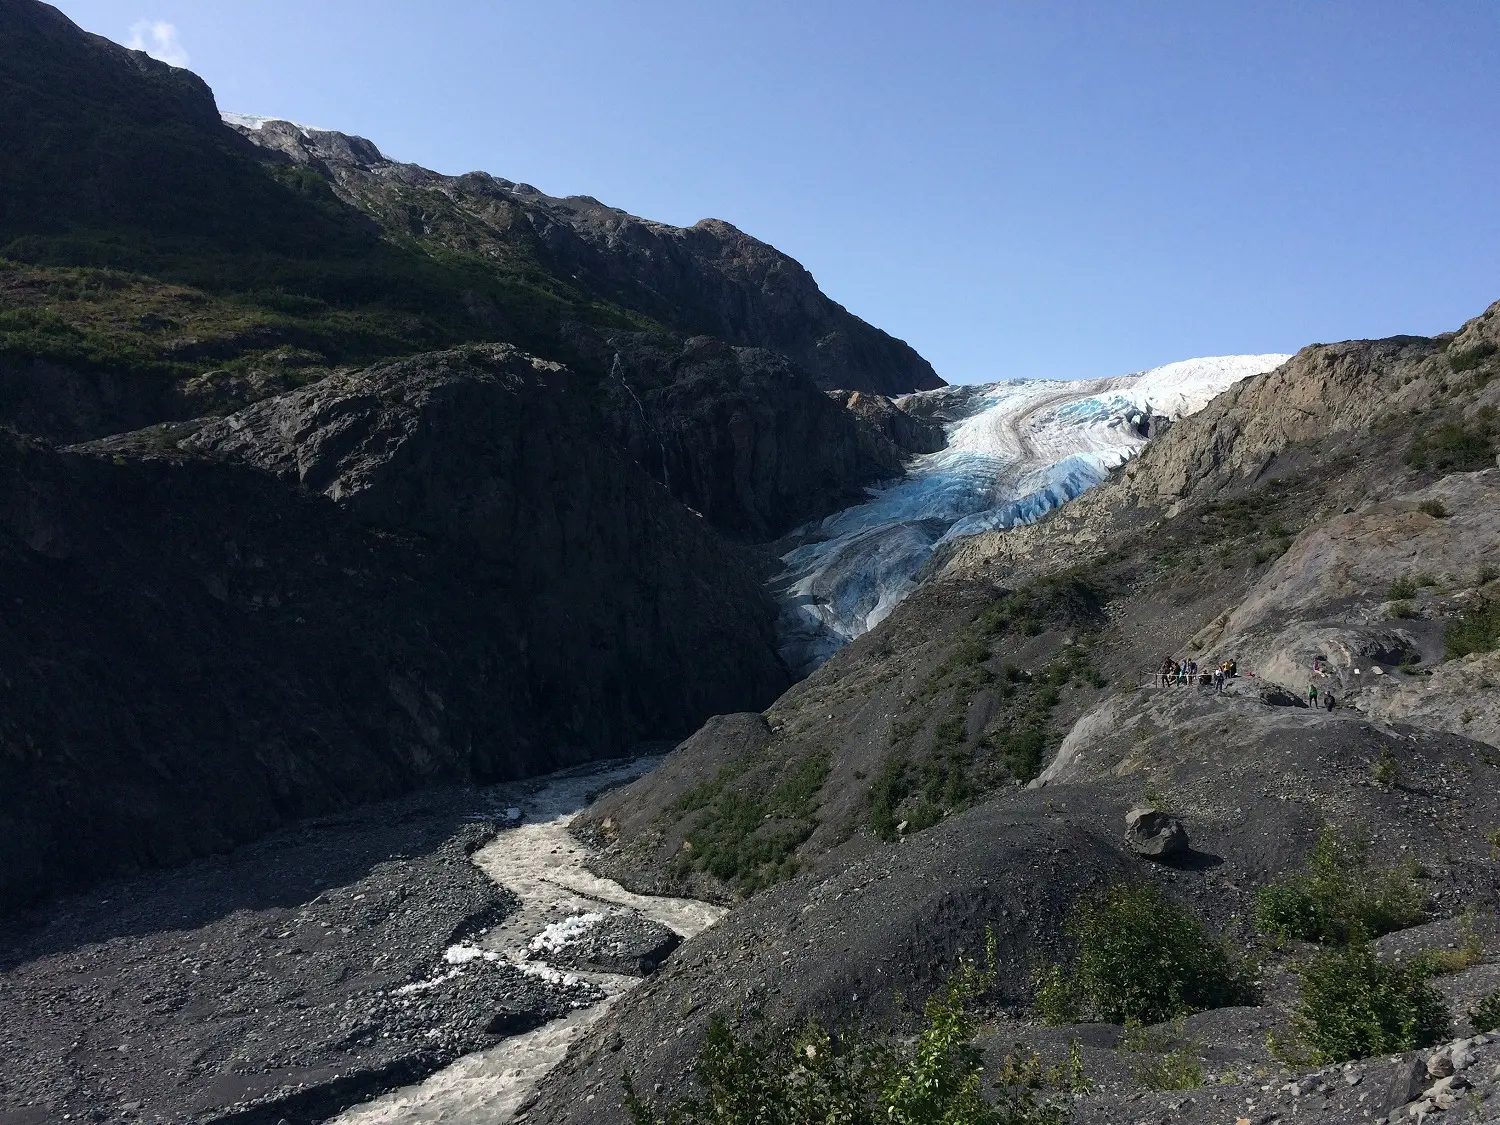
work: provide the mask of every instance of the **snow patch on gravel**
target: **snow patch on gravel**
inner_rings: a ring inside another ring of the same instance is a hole
[[[529,943],[529,949],[535,953],[558,952],[568,945],[579,942],[604,919],[604,914],[597,912],[589,912],[573,915],[559,922],[550,924]]]

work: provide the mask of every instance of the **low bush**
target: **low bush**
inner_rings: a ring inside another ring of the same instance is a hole
[[[1395,756],[1388,745],[1384,745],[1376,759],[1371,765],[1371,778],[1378,784],[1385,788],[1394,788],[1398,781],[1398,770]]]
[[[1191,1042],[1182,1042],[1182,1029],[1180,1024],[1168,1031],[1146,1027],[1132,1021],[1121,1038],[1118,1049],[1122,1052],[1135,1055],[1155,1055],[1132,1066],[1132,1076],[1143,1086],[1156,1091],[1174,1091],[1198,1088],[1204,1084],[1204,1071],[1201,1060],[1202,1045]]]
[[[856,1026],[841,1029],[835,1037],[814,1021],[799,1031],[779,1031],[756,1019],[748,1033],[737,1034],[721,1016],[712,1019],[696,1064],[699,1091],[658,1110],[638,1094],[628,1073],[624,1080],[627,1112],[632,1125],[997,1125],[1063,1125],[1063,1108],[1040,1097],[1037,1089],[1050,1080],[1069,1093],[1081,1085],[1076,1050],[1055,1074],[1040,1068],[1039,1060],[1003,1067],[995,1101],[984,1096],[981,1054],[972,1040],[979,1027],[969,1005],[993,985],[993,942],[987,969],[963,961],[947,983],[925,1003],[922,1029],[911,1042],[872,1035]]]
[[[1130,1021],[1152,1024],[1198,1011],[1242,1003],[1253,996],[1253,986],[1224,943],[1209,934],[1197,917],[1148,884],[1123,884],[1075,904],[1064,928],[1078,948],[1071,966],[1044,966],[1036,973],[1036,1004],[1044,1021],[1055,1024],[1091,1019],[1120,1024]]]
[[[1497,349],[1495,344],[1485,341],[1463,349],[1448,353],[1453,372],[1462,372],[1479,367],[1489,357],[1496,353]]]
[[[1450,514],[1441,500],[1431,499],[1422,502],[1417,506],[1420,511],[1434,518],[1445,518]]]
[[[1460,922],[1458,943],[1451,949],[1434,949],[1425,951],[1419,956],[1430,974],[1439,975],[1458,972],[1473,967],[1482,962],[1484,955],[1483,943],[1475,927],[1473,913],[1465,913]]]
[[[1493,406],[1485,406],[1476,412],[1473,419],[1446,423],[1420,432],[1415,436],[1406,456],[1406,463],[1414,469],[1434,469],[1440,472],[1469,472],[1494,466],[1497,412]]]
[[[1480,1000],[1468,1015],[1475,1033],[1481,1033],[1500,1030],[1500,989],[1489,993]]]
[[[1257,895],[1254,911],[1256,925],[1264,934],[1278,941],[1293,939],[1320,942],[1345,942],[1356,932],[1377,936],[1419,923],[1424,916],[1424,898],[1408,869],[1378,870],[1370,867],[1364,843],[1340,836],[1331,826],[1322,831],[1303,873],[1284,876],[1263,887]],[[1377,759],[1376,778],[1380,780],[1381,763]],[[1393,774],[1395,761],[1388,763]]]
[[[1409,575],[1403,575],[1392,581],[1387,591],[1387,601],[1400,601],[1408,599],[1414,596],[1419,588],[1413,576]]]
[[[1464,610],[1447,625],[1444,638],[1444,651],[1447,658],[1458,658],[1477,653],[1492,651],[1500,647],[1500,603],[1486,599]]]
[[[1444,1000],[1428,981],[1429,967],[1420,960],[1405,964],[1381,960],[1364,934],[1356,931],[1345,945],[1320,951],[1296,968],[1300,987],[1299,999],[1291,1015],[1297,1042],[1313,1062],[1320,1065],[1376,1055],[1408,1051],[1432,1045],[1447,1035],[1451,1020]]]

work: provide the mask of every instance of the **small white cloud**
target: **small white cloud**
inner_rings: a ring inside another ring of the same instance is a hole
[[[130,49],[143,51],[152,57],[176,67],[187,67],[190,58],[182,44],[176,27],[169,22],[143,20],[131,25],[129,41],[125,44]]]

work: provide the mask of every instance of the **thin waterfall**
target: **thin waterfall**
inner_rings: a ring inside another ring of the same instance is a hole
[[[659,450],[663,484],[670,492],[670,480],[667,453],[661,434],[652,423],[639,397],[624,376],[620,355],[617,351],[613,357],[610,375],[621,384],[635,403],[648,433],[656,438]]]

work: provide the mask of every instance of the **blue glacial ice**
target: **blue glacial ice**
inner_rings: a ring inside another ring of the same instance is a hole
[[[916,588],[920,571],[940,545],[959,538],[1029,523],[1093,486],[1142,449],[1154,419],[1176,419],[1198,410],[1236,381],[1277,367],[1289,356],[1272,354],[1191,359],[1123,377],[1080,381],[1016,380],[976,386],[954,386],[910,396],[903,405],[946,423],[947,448],[909,461],[905,479],[870,491],[866,501],[799,530],[772,585],[780,603],[780,638],[782,657],[795,673],[806,675],[851,640],[874,627]]]

